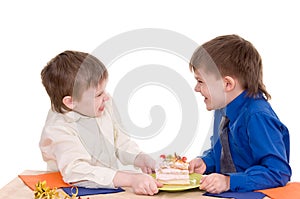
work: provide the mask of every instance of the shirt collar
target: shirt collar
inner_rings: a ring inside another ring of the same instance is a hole
[[[245,90],[231,102],[225,107],[221,110],[222,115],[226,115],[231,121],[235,121],[240,112],[244,110],[242,109],[245,109],[245,104],[249,102],[250,99],[254,99],[252,97],[247,96],[247,90]],[[255,99],[260,99],[264,98],[262,93],[259,93],[257,97]]]
[[[91,118],[87,116],[86,116],[74,111],[70,111],[64,114],[64,115],[67,122],[75,122],[81,119],[82,118]]]
[[[223,108],[222,113],[228,117],[230,121],[235,121],[236,118],[242,110],[244,105],[248,100],[246,99],[248,98],[246,94],[247,94],[247,91],[245,90],[225,107]]]

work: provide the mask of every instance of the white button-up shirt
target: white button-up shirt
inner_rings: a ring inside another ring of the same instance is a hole
[[[105,110],[101,116],[96,118],[87,117],[73,111],[63,114],[50,110],[42,133],[39,146],[41,150],[43,159],[47,164],[48,170],[53,171],[60,171],[65,182],[72,183],[78,186],[91,187],[89,188],[105,187],[114,188],[113,179],[118,169],[117,164],[118,160],[125,165],[133,165],[135,158],[141,151],[135,142],[131,141],[128,135],[123,131],[113,110],[112,100],[110,99],[106,104]]]

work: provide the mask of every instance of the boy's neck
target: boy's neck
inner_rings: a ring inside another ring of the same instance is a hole
[[[234,89],[228,93],[227,92],[226,102],[226,106],[236,98],[243,92],[244,92],[245,89],[240,88],[236,88]]]

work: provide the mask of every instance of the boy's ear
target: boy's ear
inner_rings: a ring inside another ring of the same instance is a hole
[[[224,87],[225,91],[232,91],[236,86],[236,80],[233,78],[229,76],[226,76],[223,78],[224,82]]]
[[[64,105],[68,107],[69,109],[73,109],[74,107],[74,105],[73,100],[71,96],[65,96],[62,101]]]

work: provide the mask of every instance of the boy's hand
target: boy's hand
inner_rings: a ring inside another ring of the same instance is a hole
[[[115,177],[114,175],[113,183],[115,187],[130,187],[132,188],[134,193],[136,194],[143,195],[153,195],[159,192],[158,187],[162,187],[164,185],[163,184],[159,182],[151,176],[147,174],[133,172],[135,173],[124,171],[117,171]]]
[[[231,177],[216,173],[214,173],[202,177],[202,178],[200,181],[200,189],[212,193],[218,194],[222,192],[228,191],[230,188],[230,178]]]
[[[206,165],[202,159],[200,158],[196,158],[192,160],[189,163],[189,173],[196,173],[203,174],[206,170]]]
[[[156,164],[155,160],[148,155],[143,153],[139,153],[141,154],[137,155],[136,160],[135,158],[134,166],[141,168],[142,172],[145,173],[151,174],[155,169],[155,164]]]
[[[158,187],[162,187],[163,185],[152,177],[146,174],[137,174],[134,178],[132,182],[132,187],[133,191],[135,194],[144,195],[153,195],[158,193]]]

